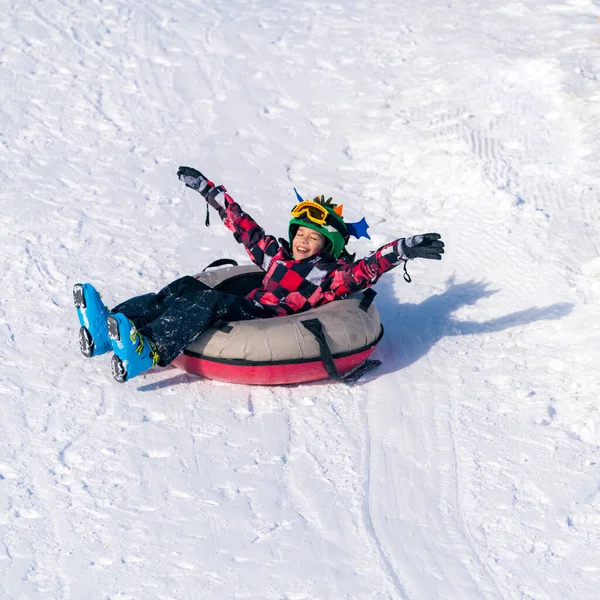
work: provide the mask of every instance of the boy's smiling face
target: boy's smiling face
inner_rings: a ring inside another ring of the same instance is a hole
[[[292,241],[292,253],[295,260],[302,260],[320,252],[324,248],[326,240],[325,236],[314,230],[300,225]]]

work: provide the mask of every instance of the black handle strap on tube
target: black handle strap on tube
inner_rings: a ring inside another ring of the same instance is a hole
[[[226,334],[228,334],[232,331],[233,327],[232,325],[231,325],[227,322],[221,319],[220,319],[211,325],[215,328]]]
[[[325,337],[323,327],[318,318],[301,321],[302,325],[314,336],[319,345],[321,357],[328,375],[333,380],[340,381],[342,378],[335,365],[334,359]]]
[[[359,305],[359,309],[364,310],[362,311],[367,312],[373,301],[377,293],[376,291],[371,288],[369,288],[363,291],[363,297]]]
[[[205,267],[202,272],[206,271],[206,270],[211,268],[225,265],[238,266],[238,262],[233,259],[227,258],[222,258],[214,261]]]

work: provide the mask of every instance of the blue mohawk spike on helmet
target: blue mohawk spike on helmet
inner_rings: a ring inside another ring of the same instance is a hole
[[[294,191],[296,195],[298,202],[302,202],[304,201],[303,199],[299,194],[296,188],[294,188]]]
[[[369,227],[367,223],[364,217],[358,222],[354,223],[345,223],[349,234],[350,235],[358,239],[362,237],[369,239],[371,239],[367,231]]]

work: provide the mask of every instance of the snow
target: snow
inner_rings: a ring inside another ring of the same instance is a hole
[[[600,583],[600,180],[599,3],[586,0],[376,2],[130,0],[21,0],[0,10],[0,403],[0,597],[15,599],[192,599],[203,598],[318,599],[596,599]],[[399,236],[440,230],[448,248],[443,262],[411,261],[412,285],[396,269],[377,283],[377,301],[386,333],[374,356],[384,364],[354,387],[326,383],[280,388],[236,386],[199,379],[171,368],[157,369],[123,386],[112,380],[108,356],[85,360],[79,352],[71,285],[90,280],[109,305],[198,271],[218,256],[248,262],[243,250],[217,221],[205,229],[203,200],[176,180],[179,164],[194,166],[227,189],[269,232],[283,236],[295,193],[333,195],[351,222],[367,216],[372,238],[353,245],[360,256]]]

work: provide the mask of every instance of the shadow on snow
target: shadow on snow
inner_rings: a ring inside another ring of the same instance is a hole
[[[567,316],[572,310],[574,305],[569,303],[559,303],[543,307],[534,307],[485,321],[457,320],[452,314],[464,306],[472,305],[480,300],[491,296],[499,291],[490,289],[488,283],[481,281],[470,281],[456,285],[451,281],[447,290],[440,294],[431,296],[419,304],[399,304],[395,293],[389,284],[380,287],[376,301],[385,330],[385,334],[376,354],[383,352],[385,358],[379,372],[389,372],[403,369],[420,359],[443,337],[494,333],[514,327],[527,325],[540,320],[556,320]]]

